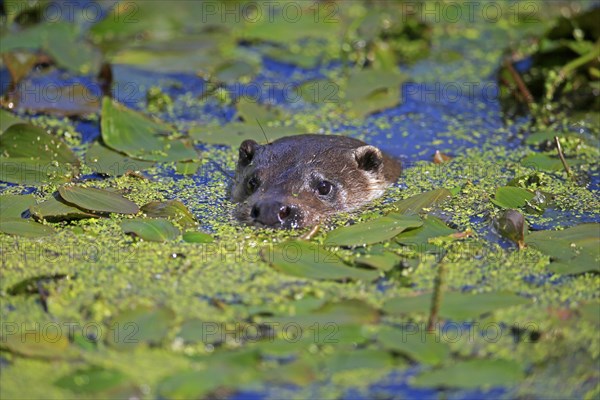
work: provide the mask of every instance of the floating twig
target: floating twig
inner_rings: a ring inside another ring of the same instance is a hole
[[[567,174],[572,178],[573,176],[572,172],[569,167],[564,156],[562,149],[558,136],[555,136],[554,138],[558,153],[560,159]]]
[[[314,226],[310,229],[311,230],[300,236],[300,239],[305,240],[309,240],[313,238],[318,232],[320,229],[320,225],[318,224]]]

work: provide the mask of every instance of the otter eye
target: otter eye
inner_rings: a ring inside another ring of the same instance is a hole
[[[255,192],[258,187],[259,187],[260,183],[257,177],[255,176],[254,176],[247,181],[247,188],[248,192],[252,193]]]
[[[332,185],[330,182],[323,180],[324,181],[320,181],[317,185],[317,192],[318,190],[319,195],[324,196],[328,195],[330,193],[332,189]]]

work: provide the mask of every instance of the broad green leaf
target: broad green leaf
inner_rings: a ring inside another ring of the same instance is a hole
[[[495,195],[495,199],[491,199],[492,203],[500,207],[510,209],[514,209],[523,207],[529,203],[535,196],[535,194],[527,190],[517,187],[507,186],[497,188]]]
[[[152,308],[143,306],[139,306],[135,308],[123,311],[110,322],[108,331],[105,337],[107,343],[119,349],[130,349],[142,344],[151,345],[156,345],[160,344],[167,334],[174,320],[175,316],[173,311],[164,307],[160,307]]]
[[[354,101],[368,98],[383,89],[398,88],[408,77],[398,71],[383,71],[368,69],[353,70],[348,79],[348,85],[345,89],[345,98],[350,101]]]
[[[438,237],[444,237],[456,233],[456,230],[450,228],[440,219],[431,215],[426,215],[423,219],[423,225],[417,228],[404,231],[395,237],[396,242],[406,245],[416,246],[421,250],[430,250],[434,251],[438,249],[429,243],[430,239]]]
[[[273,328],[277,330],[284,329],[290,324],[294,324],[303,327],[310,327],[316,324],[324,328],[327,324],[341,326],[345,325],[372,324],[379,321],[379,312],[375,309],[363,301],[353,299],[351,300],[343,300],[335,302],[330,302],[311,312],[293,316],[284,316],[273,318],[265,318],[266,321],[274,324]]]
[[[467,294],[456,292],[442,293],[439,313],[442,317],[458,321],[474,319],[484,314],[490,313],[496,310],[521,305],[528,304],[529,300],[515,294],[500,292],[492,292],[477,294]],[[396,315],[403,315],[413,313],[425,314],[429,312],[432,298],[432,294],[426,294],[413,297],[396,297],[385,302],[382,309],[386,313]]]
[[[212,75],[217,81],[231,84],[241,80],[249,80],[257,74],[261,67],[260,63],[241,59],[239,60],[232,60],[223,62],[215,68]]]
[[[329,232],[325,240],[325,245],[330,246],[362,246],[382,242],[391,239],[407,229],[412,228],[417,228],[423,224],[422,220],[416,215],[402,215],[391,213],[386,216],[349,226],[342,227]]]
[[[117,103],[110,98],[104,97],[102,107],[101,132],[104,143],[111,148],[127,155],[141,160],[163,162],[192,160],[199,157],[192,146],[179,139],[168,138],[163,136],[172,132],[172,127],[160,121],[156,121],[138,112]]]
[[[58,387],[69,390],[74,393],[87,394],[93,394],[108,391],[123,384],[127,378],[120,371],[112,369],[106,369],[99,366],[92,365],[84,369],[80,369],[58,379],[54,384]]]
[[[560,231],[540,231],[531,233],[527,236],[525,241],[527,245],[533,247],[550,256],[552,261],[548,268],[553,272],[563,274],[576,274],[591,271],[600,272],[600,224],[596,223],[588,223],[579,225]]]
[[[58,190],[62,199],[69,203],[73,204],[79,208],[93,212],[117,213],[124,214],[135,214],[139,212],[139,208],[136,204],[117,193],[101,189],[76,186],[61,186]]]
[[[11,125],[26,123],[26,121],[24,120],[12,113],[3,109],[0,109],[0,134],[7,130]]]
[[[447,360],[450,355],[450,349],[447,343],[440,341],[439,333],[429,333],[419,325],[414,324],[410,324],[405,327],[397,328],[383,327],[377,336],[377,340],[386,349],[400,353],[422,364],[437,365],[442,363]]]
[[[36,325],[32,323],[29,327],[24,322],[15,333],[5,332],[0,342],[0,346],[10,352],[26,357],[48,359],[60,359],[69,358],[74,355],[74,351],[70,347],[68,336],[58,323],[47,322],[46,324],[42,323]]]
[[[28,219],[16,218],[2,218],[0,221],[0,232],[7,234],[36,238],[55,234],[56,232],[52,227],[41,224]]]
[[[376,370],[392,368],[393,360],[390,354],[386,351],[375,349],[357,349],[355,350],[337,352],[326,359],[324,368],[326,373],[334,373],[344,371],[362,369]]]
[[[346,279],[372,281],[376,279],[380,274],[376,271],[350,267],[345,264],[334,254],[330,252],[324,247],[313,244],[307,242],[294,240],[290,241],[274,246],[270,249],[265,248],[261,253],[264,260],[270,264],[277,270],[288,275],[310,279],[323,280],[342,280]]]
[[[355,264],[363,265],[379,270],[387,272],[391,270],[400,264],[403,258],[391,252],[385,252],[380,254],[368,254],[359,257],[354,260]]]
[[[153,218],[166,218],[175,222],[185,229],[197,227],[197,222],[195,217],[184,204],[177,200],[169,200],[165,202],[151,202],[141,207],[141,211],[147,216]]]
[[[265,104],[260,104],[245,97],[243,97],[236,103],[237,115],[244,121],[251,124],[256,123],[257,118],[263,126],[268,122],[280,120],[285,114],[282,110],[271,105]]]
[[[141,171],[153,166],[155,162],[134,159],[111,149],[96,142],[87,151],[85,160],[87,165],[95,172],[111,176],[120,176],[125,174],[129,171]]]
[[[50,198],[40,203],[32,206],[29,209],[33,218],[37,220],[44,220],[54,222],[65,220],[72,220],[88,218],[98,218],[102,216],[94,214],[74,206],[67,203],[59,196],[56,194]]]
[[[354,100],[349,103],[349,113],[358,118],[362,119],[374,113],[397,106],[401,101],[401,93],[399,88],[393,87],[383,88],[373,92],[366,97]]]
[[[212,243],[214,240],[213,236],[207,233],[196,231],[188,231],[184,233],[183,233],[182,237],[185,242],[192,243]]]
[[[487,360],[472,360],[458,361],[441,368],[423,372],[413,379],[412,384],[419,387],[440,387],[473,389],[478,388],[504,387],[514,385],[522,380],[524,376],[523,368],[521,364],[512,360],[491,359]]]
[[[564,170],[564,167],[560,159],[558,156],[554,157],[548,156],[550,155],[536,153],[526,157],[521,160],[521,165],[539,170],[552,171],[557,171]],[[581,161],[576,159],[567,159],[567,164],[570,166],[581,164]]]
[[[20,112],[26,112],[32,114],[45,114],[59,116],[63,117],[84,116],[96,114],[100,111],[100,102],[98,96],[81,83],[77,83],[65,85],[51,85],[45,87],[34,81],[28,80],[20,84],[11,99],[14,104],[14,108]],[[31,93],[36,93],[41,91],[43,95],[32,96]]]
[[[271,128],[263,123],[264,133],[255,120],[246,122],[235,122],[220,126],[197,126],[190,129],[189,134],[191,138],[209,144],[221,144],[233,146],[239,146],[245,139],[252,139],[260,143],[265,143],[265,132],[270,142],[283,137],[305,133],[301,128],[293,127],[281,127]]]
[[[180,162],[176,163],[176,171],[178,174],[187,175],[195,175],[202,164],[202,162],[200,161],[191,161],[187,162]]]
[[[38,185],[52,182],[59,183],[68,181],[79,173],[79,161],[74,153],[60,139],[49,134],[41,128],[27,124],[14,124],[0,135],[0,179],[6,182]]]
[[[180,232],[171,222],[165,219],[143,219],[139,218],[137,219],[126,220],[121,223],[122,230],[126,233],[131,233],[144,240],[159,242],[164,242],[174,240],[179,236]]]
[[[420,213],[424,210],[431,208],[442,203],[448,198],[451,197],[451,193],[447,189],[442,188],[422,193],[403,200],[398,201],[393,204],[398,213]]]
[[[36,204],[35,197],[32,195],[17,195],[5,194],[0,196],[0,219],[4,220],[10,218],[21,218],[22,213],[28,209],[31,206]]]
[[[318,79],[314,80],[310,80],[302,83],[294,88],[294,97],[302,98],[306,103],[321,104],[326,104],[330,103],[339,104],[341,100],[340,101],[339,85],[332,81],[327,79]]]
[[[11,52],[15,50],[41,50],[51,56],[54,61],[61,67],[79,74],[90,75],[95,75],[99,70],[101,59],[99,51],[89,44],[79,38],[79,31],[76,25],[64,22],[49,22],[39,24],[17,32],[11,32],[3,35],[1,53]]]

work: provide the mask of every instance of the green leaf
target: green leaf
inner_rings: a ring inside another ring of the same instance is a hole
[[[416,246],[421,250],[432,250],[437,251],[437,248],[429,243],[432,238],[449,236],[457,232],[455,230],[450,228],[440,219],[431,215],[427,215],[423,217],[423,225],[415,229],[406,230],[395,237],[396,242],[406,245]]]
[[[403,200],[393,203],[393,205],[396,209],[398,213],[420,213],[424,210],[426,210],[443,203],[448,198],[452,196],[450,192],[447,189],[441,188],[419,194]]]
[[[419,217],[415,215],[403,215],[391,213],[386,216],[349,226],[338,228],[328,233],[325,240],[325,246],[362,246],[382,242],[391,239],[407,229],[421,226],[423,223]]]
[[[40,224],[31,220],[19,218],[2,218],[0,221],[0,232],[7,234],[36,238],[55,234],[56,232],[52,227]]]
[[[180,162],[176,163],[176,171],[178,174],[187,175],[195,175],[202,164],[202,162],[200,161],[191,161],[187,162]]]
[[[391,270],[402,262],[402,257],[390,252],[385,252],[381,254],[369,254],[359,257],[354,260],[356,264],[367,266],[372,268],[386,272]]]
[[[174,240],[179,236],[180,232],[171,222],[165,219],[133,219],[129,220],[126,220],[121,223],[121,227],[124,232],[134,234],[144,240],[159,242],[164,242]]]
[[[268,104],[260,104],[245,97],[243,97],[236,103],[237,115],[244,121],[251,124],[255,124],[257,119],[262,124],[273,121],[277,121],[284,117],[285,113],[280,109]]]
[[[184,204],[177,200],[170,200],[165,202],[151,202],[141,207],[141,211],[148,217],[155,218],[166,218],[178,224],[185,229],[197,227],[197,220]]]
[[[521,165],[539,170],[552,171],[559,171],[565,169],[561,161],[558,157],[550,157],[549,155],[536,153],[526,157],[521,160]],[[567,161],[569,165],[574,165],[581,163],[576,160],[571,159]]]
[[[339,85],[328,79],[317,79],[315,80],[310,80],[302,83],[294,88],[295,95],[302,98],[306,103],[323,104],[333,103],[338,104],[340,103],[339,90]]]
[[[596,223],[588,223],[579,225],[560,231],[540,231],[529,234],[526,238],[527,245],[533,247],[550,256],[551,262],[549,268],[552,272],[563,274],[576,274],[591,271],[600,272],[600,224]]]
[[[423,329],[419,330],[418,325],[410,324],[406,327],[400,328],[383,327],[377,336],[377,340],[381,343],[384,348],[400,353],[422,364],[437,365],[442,363],[447,360],[450,355],[450,349],[447,344],[439,340],[439,333],[429,333]]]
[[[134,159],[111,149],[96,142],[87,151],[85,160],[87,165],[95,172],[111,176],[121,176],[125,174],[129,171],[141,171],[153,166],[155,162]]]
[[[0,346],[10,352],[26,357],[48,359],[60,359],[69,358],[74,355],[73,349],[71,349],[68,337],[58,324],[48,322],[46,325],[42,323],[27,330],[18,329],[14,334],[3,332],[4,335],[0,341]]]
[[[117,193],[100,189],[75,186],[61,186],[58,190],[61,196],[65,201],[85,210],[94,212],[118,213],[123,214],[135,214],[139,212],[139,208],[136,204]]]
[[[40,87],[38,83],[28,80],[19,85],[11,100],[15,105],[15,110],[35,114],[46,114],[58,116],[85,116],[93,114],[97,114],[100,110],[100,103],[98,97],[95,93],[91,92],[89,88],[79,83],[61,86],[52,84],[47,87]],[[42,91],[44,95],[32,96],[31,93],[36,93]]]
[[[142,114],[117,103],[110,98],[104,97],[102,107],[101,132],[104,143],[111,148],[132,157],[144,160],[162,162],[194,160],[199,156],[192,146],[179,139],[170,139],[163,136],[173,131],[172,127],[160,121],[155,121]]]
[[[167,334],[173,322],[175,315],[173,311],[164,307],[158,307],[154,308],[142,306],[127,310],[122,312],[110,322],[110,328],[107,332],[106,339],[107,343],[119,349],[130,349],[143,344],[150,345],[156,345],[160,344]]]
[[[31,206],[36,204],[35,197],[32,195],[17,195],[5,194],[0,196],[0,219],[17,218],[21,218],[22,213],[26,210]]]
[[[527,190],[518,187],[508,186],[503,186],[505,187],[500,187],[496,190],[495,199],[491,199],[492,203],[502,208],[513,209],[524,207],[526,205],[535,197],[535,194]]]
[[[98,218],[102,216],[91,213],[66,203],[61,197],[56,194],[49,199],[38,204],[31,206],[29,209],[33,218],[37,220],[45,220],[51,222],[55,222],[65,220],[72,220],[88,218]]]
[[[327,303],[313,311],[297,315],[285,316],[270,318],[266,318],[263,320],[273,324],[273,328],[277,330],[284,329],[289,326],[293,325],[305,328],[316,324],[325,328],[327,326],[335,328],[340,326],[373,324],[379,321],[379,312],[375,309],[363,301],[353,299]],[[335,334],[332,339],[336,338]]]
[[[6,130],[11,126],[17,124],[22,124],[27,122],[14,114],[10,112],[3,109],[0,109],[0,133],[2,133]]]
[[[319,280],[341,280],[346,279],[372,281],[376,279],[379,275],[377,271],[363,269],[350,267],[344,264],[337,256],[326,249],[320,246],[306,242],[294,240],[290,241],[274,246],[270,249],[265,248],[261,253],[263,259],[270,264],[277,270],[285,274],[303,278]]]
[[[326,359],[324,367],[326,373],[336,373],[341,371],[345,371],[361,369],[378,370],[391,368],[393,364],[393,360],[390,354],[386,351],[375,349],[370,349],[359,349],[334,353],[334,354]]]
[[[259,125],[258,125],[255,120],[246,122],[235,122],[227,124],[223,126],[200,126],[192,127],[189,131],[190,138],[209,144],[220,144],[232,146],[239,146],[241,142],[247,139],[252,139],[260,143],[265,142],[265,135]],[[269,141],[273,141],[282,137],[290,136],[305,133],[301,128],[293,127],[281,127],[271,128],[262,124]]]
[[[483,387],[483,388],[512,386],[521,381],[524,377],[523,366],[514,360],[473,360],[459,361],[447,366],[437,369],[426,371],[420,374],[413,380],[412,384],[419,387],[442,387],[471,389]]]
[[[11,32],[3,35],[1,53],[10,52],[14,50],[41,50],[46,53],[61,67],[79,74],[94,75],[99,71],[101,60],[101,55],[94,47],[79,38],[78,26],[64,22],[50,22],[36,25],[17,32]]]
[[[214,239],[210,234],[202,232],[194,231],[187,231],[189,232],[185,232],[182,236],[184,241],[190,243],[211,243],[215,240]]]
[[[528,304],[529,300],[514,294],[501,292],[493,292],[477,294],[467,294],[456,292],[448,292],[442,294],[441,303],[441,307],[439,311],[440,316],[449,319],[458,321],[475,319],[484,314],[490,313],[496,310],[521,305]],[[394,315],[403,315],[413,313],[425,314],[429,312],[432,296],[430,293],[413,297],[397,297],[389,300],[384,303],[382,310],[386,313]]]
[[[584,320],[588,321],[594,325],[600,325],[600,303],[591,303],[581,305],[577,310],[581,316]]]
[[[13,124],[0,137],[0,180],[13,183],[39,185],[52,182],[56,183],[67,182],[79,173],[79,161],[74,153],[60,139],[49,134],[41,128],[27,124]]]
[[[107,369],[93,365],[84,369],[80,369],[58,379],[54,384],[58,387],[69,390],[75,393],[82,394],[93,394],[107,391],[115,388],[126,382],[126,377],[120,371],[112,369]]]

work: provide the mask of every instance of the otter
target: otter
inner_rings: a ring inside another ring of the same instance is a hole
[[[397,180],[401,172],[401,164],[375,147],[353,138],[334,135],[305,134],[281,138],[263,146],[251,139],[243,141],[239,148],[239,157],[231,190],[231,200],[240,204],[236,210],[236,217],[243,222],[258,226],[289,229],[311,226],[338,212],[354,210],[383,195],[387,187]]]

